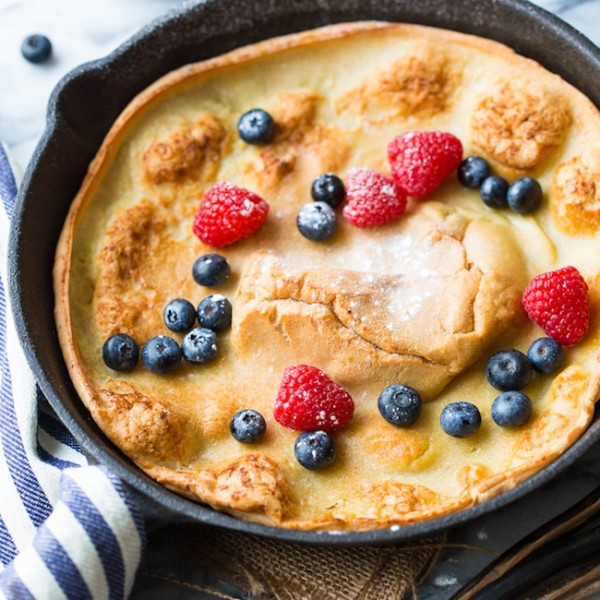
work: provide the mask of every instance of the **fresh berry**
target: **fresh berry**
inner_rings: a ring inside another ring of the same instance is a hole
[[[262,440],[266,431],[266,423],[264,417],[257,411],[250,409],[244,409],[235,413],[230,422],[230,431],[233,437],[239,442],[249,444],[256,443]]]
[[[305,431],[317,430],[334,431],[342,428],[351,420],[354,410],[354,403],[349,393],[333,381],[324,373],[314,366],[302,365],[295,365],[285,369],[273,412],[275,420],[282,425],[296,430]]]
[[[221,331],[230,327],[232,320],[232,306],[229,300],[220,294],[211,294],[202,300],[198,305],[197,314],[199,324],[203,327],[216,331]]]
[[[523,307],[531,320],[544,330],[547,335],[563,345],[570,345],[579,342],[588,331],[590,314],[588,291],[588,287],[580,272],[574,267],[568,266],[557,270],[543,273],[533,278],[527,287],[522,298]]]
[[[108,367],[117,371],[130,371],[134,369],[137,364],[139,356],[139,351],[138,346],[134,338],[126,334],[114,334],[103,343],[102,354],[103,360]]]
[[[197,284],[207,287],[213,287],[221,285],[229,278],[231,271],[230,266],[226,258],[220,254],[212,253],[208,253],[198,258],[194,263],[192,270],[192,276]]]
[[[457,174],[459,182],[465,187],[471,189],[479,188],[484,180],[490,175],[490,168],[489,163],[483,158],[472,154],[463,160],[458,169]]]
[[[472,435],[479,430],[481,423],[481,415],[479,409],[471,403],[467,402],[454,402],[445,406],[440,415],[440,424],[445,433],[455,437],[462,438]]]
[[[388,146],[388,156],[394,179],[399,182],[409,195],[415,197],[422,197],[432,192],[461,164],[463,157],[463,149],[460,140],[452,134],[438,131],[431,132],[419,131],[414,131],[402,135],[394,139]]]
[[[531,364],[527,356],[518,350],[514,349],[498,351],[491,356],[487,364],[486,371],[486,375],[489,382],[493,387],[501,391],[516,390],[522,389],[528,385],[534,377],[535,373]]]
[[[181,360],[182,355],[182,351],[178,343],[173,339],[167,336],[159,335],[148,340],[143,346],[141,352],[141,359],[145,368],[150,371],[159,374],[169,373],[177,368]]]
[[[180,297],[169,302],[165,307],[163,314],[163,319],[167,327],[174,332],[184,332],[190,330],[194,325],[196,318],[196,311],[193,305],[188,301]]]
[[[318,470],[326,467],[333,462],[335,455],[335,449],[332,437],[325,431],[308,431],[300,434],[296,440],[294,449],[296,458],[301,465],[310,470]]]
[[[337,217],[332,207],[324,202],[313,202],[303,206],[298,213],[296,221],[299,232],[306,238],[313,241],[325,241],[331,238],[335,233],[337,229]]]
[[[207,191],[196,214],[193,225],[193,232],[203,243],[216,247],[223,247],[248,237],[260,228],[266,220],[270,205],[259,196],[247,190],[226,182],[216,184]]]
[[[562,346],[555,340],[545,336],[534,341],[529,348],[527,355],[534,369],[538,372],[544,374],[551,374],[560,370],[564,364],[565,356]]]
[[[32,63],[40,63],[44,62],[50,58],[52,51],[52,45],[50,41],[46,36],[39,34],[34,34],[26,37],[23,41],[21,47],[22,56],[28,61]]]
[[[319,202],[324,202],[334,208],[342,204],[345,198],[345,187],[343,181],[336,175],[332,173],[325,173],[318,176],[313,182],[311,188],[311,195],[314,201]]]
[[[205,364],[211,361],[216,357],[218,352],[217,337],[214,331],[203,327],[196,327],[187,333],[182,340],[182,347],[183,357],[189,362],[200,364]]]
[[[275,123],[271,115],[263,109],[256,108],[243,113],[238,122],[238,133],[241,139],[249,144],[260,145],[269,143],[273,138],[275,131]]]
[[[480,196],[485,205],[493,209],[499,209],[507,207],[507,193],[509,186],[507,180],[499,176],[492,175],[484,179],[480,187]]]
[[[380,413],[387,422],[399,427],[407,427],[415,423],[421,412],[421,399],[419,393],[411,387],[399,384],[394,384],[385,388],[380,395],[378,399],[378,408]]]
[[[506,197],[509,208],[520,214],[527,214],[533,211],[539,207],[541,203],[543,194],[541,186],[537,180],[529,177],[525,177],[515,181],[509,186]]]
[[[495,398],[491,407],[491,414],[492,418],[497,425],[507,428],[516,428],[522,426],[530,419],[532,412],[532,407],[530,399],[527,395],[519,391],[510,390],[504,392]]]
[[[383,224],[398,218],[404,213],[407,202],[406,193],[399,183],[369,168],[354,168],[349,171],[346,181],[346,191],[347,203],[343,210],[344,217],[357,227],[369,227]]]

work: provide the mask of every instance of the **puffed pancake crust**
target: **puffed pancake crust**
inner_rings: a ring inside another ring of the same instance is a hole
[[[365,22],[336,25],[262,42],[170,73],[137,96],[114,124],[92,164],[68,216],[57,249],[54,275],[57,323],[61,347],[77,392],[104,433],[149,476],[182,495],[245,519],[286,528],[360,530],[412,523],[458,511],[513,488],[562,454],[588,428],[600,390],[600,113],[586,97],[555,75],[500,44],[472,36],[420,26]],[[460,186],[455,173],[424,200],[409,199],[405,215],[383,226],[359,229],[338,214],[338,231],[328,242],[309,241],[297,231],[296,214],[310,199],[311,182],[320,174],[333,171],[343,179],[352,167],[368,167],[390,176],[386,145],[402,133],[419,130],[451,132],[461,140],[465,155],[481,155],[504,178],[536,177],[545,192],[541,208],[528,215],[485,207],[476,191]],[[497,393],[485,376],[488,357],[503,348],[523,350],[544,333],[523,311],[520,297],[533,276],[569,265],[576,266],[589,286],[591,317],[589,332],[581,342],[565,348],[566,362],[558,374],[538,377],[525,389],[533,404],[532,418],[520,428],[501,428],[490,418],[490,406]],[[161,333],[182,340],[166,328],[162,315],[165,304],[178,296],[195,304],[216,290],[233,304],[233,326],[219,336],[218,359],[203,366],[184,362],[170,375],[153,374],[140,364],[128,374],[110,370],[102,360],[102,344],[113,333],[128,333],[140,344]],[[347,427],[335,433],[336,459],[319,472],[304,468],[293,455],[298,432],[276,423],[272,412],[284,369],[297,364],[315,365],[352,395],[356,412]],[[224,180],[254,192],[270,203],[266,224],[251,237],[218,250],[204,245],[192,232],[193,218],[207,189]],[[394,427],[380,416],[376,402],[384,386],[399,382],[417,389],[424,400],[421,417],[411,428]],[[463,438],[450,437],[439,425],[442,408],[453,401],[469,401],[479,408],[483,422],[477,434]],[[257,106],[268,111],[276,122],[275,138],[266,145],[247,145],[236,133],[239,115]],[[220,252],[230,263],[232,276],[215,290],[199,286],[190,275],[194,260],[208,252]],[[228,431],[233,413],[246,407],[259,411],[268,423],[265,438],[253,445],[237,442]]]

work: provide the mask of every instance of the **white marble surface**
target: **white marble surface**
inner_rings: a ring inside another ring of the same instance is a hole
[[[8,147],[17,163],[25,167],[44,128],[46,105],[52,89],[62,76],[78,64],[104,56],[148,22],[185,2],[168,0],[0,0],[0,139]],[[482,547],[481,551],[470,551],[457,548],[446,552],[421,593],[424,598],[445,598],[467,577],[489,562],[494,555],[538,525],[592,487],[600,476],[600,452],[593,451],[567,483],[562,479],[533,495],[531,499],[506,508],[497,514],[457,530],[453,538],[456,543]],[[539,4],[554,11],[599,45],[600,41],[600,0],[540,0]],[[20,45],[24,37],[32,33],[43,33],[51,39],[54,48],[53,57],[48,63],[37,65],[28,64],[20,55]],[[156,594],[140,588],[132,596],[137,598],[181,597],[177,595],[164,596],[159,590]],[[213,597],[199,594],[187,598],[206,598]]]
[[[0,138],[8,147],[17,163],[24,169],[44,128],[47,101],[54,86],[69,71],[79,64],[105,56],[144,25],[171,9],[185,3],[175,0],[0,0]],[[53,57],[46,63],[36,65],[28,63],[21,57],[20,48],[22,40],[31,33],[43,33],[53,42]]]

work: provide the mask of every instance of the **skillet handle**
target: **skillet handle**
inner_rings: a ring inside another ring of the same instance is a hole
[[[597,566],[599,552],[600,526],[600,484],[594,490],[574,505],[534,531],[506,551],[452,596],[449,600],[495,600],[533,597],[540,598],[539,595],[530,596],[531,589],[536,583],[545,582],[549,586],[550,577],[560,575],[565,567],[577,565],[579,576],[584,567]]]

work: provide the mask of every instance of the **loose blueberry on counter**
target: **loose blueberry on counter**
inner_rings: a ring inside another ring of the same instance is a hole
[[[318,470],[327,467],[335,459],[335,449],[332,436],[324,431],[310,431],[301,433],[296,440],[294,449],[296,458],[301,465],[310,470]]]
[[[187,333],[182,340],[182,345],[183,357],[189,362],[200,364],[204,364],[213,360],[217,355],[218,351],[217,336],[213,330],[202,327],[196,327]]]
[[[444,432],[454,437],[463,438],[474,434],[479,430],[481,423],[481,415],[479,409],[471,403],[467,402],[454,402],[445,406],[440,415],[440,424]]]
[[[507,193],[509,186],[507,180],[499,176],[491,175],[483,180],[480,187],[480,196],[485,205],[494,209],[506,208],[507,204]]]
[[[519,391],[512,390],[504,392],[495,398],[491,407],[491,414],[492,418],[497,425],[507,428],[516,428],[522,426],[530,419],[532,412],[532,407],[530,399],[527,395]]]
[[[311,188],[311,196],[315,202],[324,202],[333,208],[340,206],[345,198],[345,187],[343,181],[336,175],[332,173],[325,173],[318,176],[313,182]]]
[[[230,431],[233,437],[239,442],[249,444],[256,443],[262,440],[266,431],[266,423],[264,417],[257,411],[250,409],[244,409],[235,413],[230,422]]]
[[[275,132],[275,122],[269,113],[262,109],[256,108],[243,113],[238,122],[238,133],[241,139],[250,144],[261,145],[269,143],[272,139]]]
[[[229,278],[231,271],[229,263],[225,257],[216,253],[208,253],[198,258],[194,263],[192,270],[192,276],[197,284],[207,287],[213,287],[221,285]]]
[[[491,173],[490,167],[487,161],[483,157],[473,155],[465,158],[458,168],[457,174],[460,184],[467,188],[475,189],[480,187],[482,183]]]
[[[52,52],[52,45],[50,41],[46,36],[39,34],[34,34],[26,37],[23,41],[21,47],[22,56],[29,62],[38,64],[48,60]]]
[[[527,356],[518,350],[514,349],[500,351],[491,356],[486,367],[486,375],[489,382],[494,388],[503,391],[523,389],[531,382],[535,374],[533,367]]]
[[[527,356],[536,371],[543,374],[551,374],[556,372],[562,368],[565,357],[563,348],[560,343],[553,339],[548,337],[544,337],[536,340],[532,343],[528,350]]]
[[[385,388],[380,395],[378,399],[378,408],[380,413],[387,422],[399,427],[407,427],[415,423],[421,412],[421,399],[419,393],[411,387],[400,384],[394,384]]]
[[[117,371],[132,371],[138,363],[139,353],[138,345],[133,337],[126,334],[115,334],[110,337],[104,342],[102,350],[102,355],[104,363],[110,368]]]
[[[538,181],[529,177],[525,177],[515,181],[509,186],[506,197],[508,206],[514,211],[520,214],[526,214],[531,212],[538,208],[541,203],[543,194],[542,189]]]
[[[220,294],[211,294],[202,300],[199,304],[197,310],[198,321],[201,326],[216,331],[220,331],[230,327],[232,319],[232,306],[228,299]]]
[[[165,307],[163,314],[163,319],[167,327],[174,332],[182,332],[189,331],[194,325],[196,318],[196,308],[188,301],[180,297],[169,302]]]
[[[306,238],[313,241],[325,241],[331,238],[335,233],[337,229],[337,217],[332,207],[326,203],[320,201],[304,205],[298,213],[296,221],[299,232]]]
[[[174,371],[178,366],[181,360],[182,354],[181,348],[177,342],[168,336],[160,335],[152,338],[145,343],[142,348],[141,355],[142,362],[145,368],[153,373],[164,374]]]

